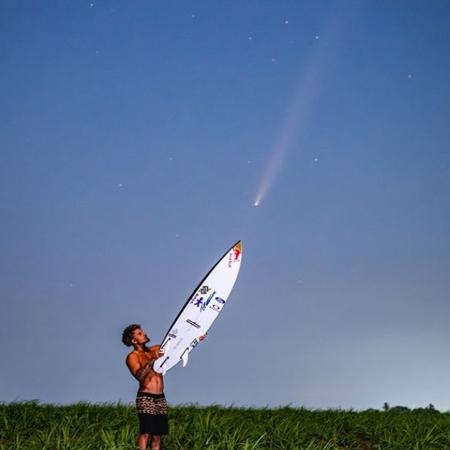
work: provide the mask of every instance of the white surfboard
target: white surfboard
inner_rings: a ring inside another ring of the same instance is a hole
[[[163,356],[155,361],[153,367],[156,372],[163,374],[182,360],[183,368],[188,362],[189,353],[195,348],[199,341],[199,337],[205,334],[221,312],[235,283],[239,272],[242,254],[242,243],[238,240],[213,267],[199,284],[185,304],[169,329],[161,344],[161,348],[164,352]]]

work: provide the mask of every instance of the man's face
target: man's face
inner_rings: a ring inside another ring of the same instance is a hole
[[[139,345],[144,344],[150,341],[150,340],[145,332],[140,328],[137,329],[133,331],[133,337],[132,341],[135,345]]]

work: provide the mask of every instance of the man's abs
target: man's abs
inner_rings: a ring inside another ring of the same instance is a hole
[[[163,393],[164,389],[164,385],[162,375],[158,374],[152,370],[150,373],[145,376],[143,380],[141,380],[139,390],[141,392],[146,392],[155,394],[159,394]]]

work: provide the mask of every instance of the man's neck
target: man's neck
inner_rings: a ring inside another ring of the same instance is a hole
[[[145,352],[147,349],[146,344],[139,344],[141,345],[136,345],[134,346],[134,350],[140,352]]]

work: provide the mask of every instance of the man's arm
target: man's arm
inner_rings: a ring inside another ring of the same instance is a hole
[[[152,369],[153,364],[154,360],[152,359],[146,364],[141,367],[138,357],[134,354],[129,354],[126,359],[126,363],[129,369],[132,374],[137,380],[141,382],[145,377]]]
[[[154,345],[150,347],[151,355],[151,357],[156,359],[160,357],[164,352],[161,348],[160,345]]]

